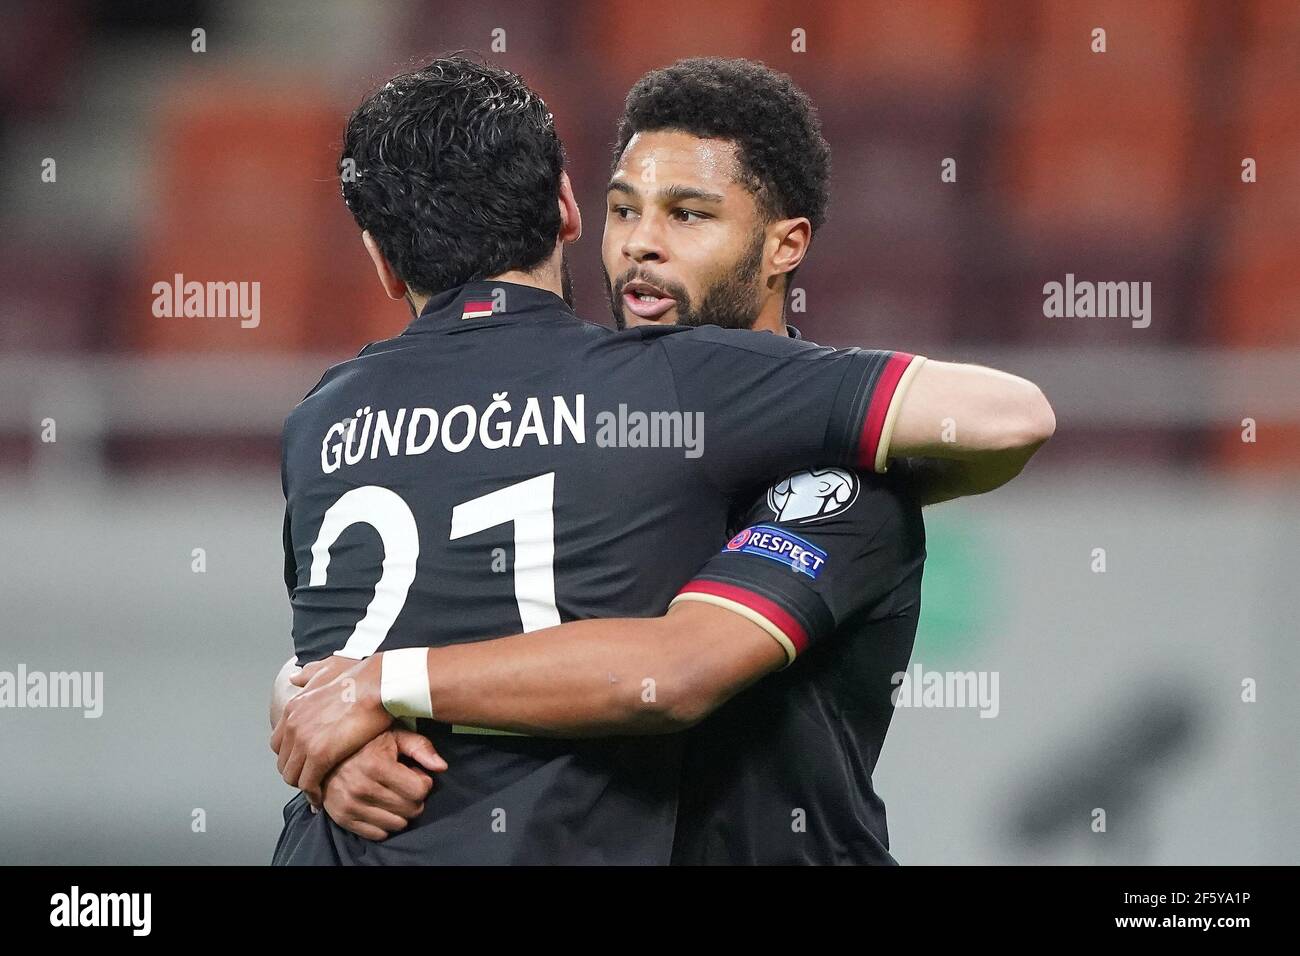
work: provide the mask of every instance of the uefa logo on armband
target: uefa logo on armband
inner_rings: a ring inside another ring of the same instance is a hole
[[[726,549],[733,551],[741,549],[749,539],[752,529],[744,529],[735,535],[726,545]]]

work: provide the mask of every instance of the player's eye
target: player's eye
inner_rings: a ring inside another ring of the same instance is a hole
[[[618,219],[624,221],[628,221],[636,215],[635,210],[627,206],[613,206],[610,212]]]
[[[708,217],[700,213],[690,210],[682,208],[677,208],[672,211],[671,216],[675,221],[687,224],[692,224],[702,221]]]

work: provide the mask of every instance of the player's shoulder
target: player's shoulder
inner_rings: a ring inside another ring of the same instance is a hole
[[[339,362],[328,367],[317,382],[300,400],[294,410],[300,407],[322,392],[338,387],[339,383],[356,374],[362,366],[363,360],[383,352],[385,346],[398,342],[398,338],[369,343],[360,350],[356,356]]]
[[[671,325],[663,326],[640,326],[618,330],[614,330],[582,321],[581,325],[590,326],[591,331],[584,331],[585,344],[591,345],[590,354],[600,356],[616,356],[620,360],[630,355],[662,360],[663,356],[662,343],[687,339],[700,330],[692,327]]]
[[[328,367],[314,386],[303,396],[286,417],[286,428],[298,417],[308,414],[315,405],[329,401],[336,395],[380,375],[387,381],[405,374],[424,375],[422,362],[428,357],[422,350],[438,348],[440,339],[422,334],[412,334],[409,330],[398,335],[366,344],[356,355]],[[612,329],[565,312],[542,317],[534,335],[525,337],[517,347],[528,349],[530,354],[549,351],[557,357],[578,361],[615,336]],[[399,361],[412,356],[415,362]],[[493,347],[501,348],[499,340]]]
[[[574,315],[571,321],[564,323],[579,337],[591,342],[606,341],[619,333],[609,327],[587,319]]]
[[[704,354],[718,352],[776,358],[783,358],[795,355],[834,352],[831,348],[822,347],[801,338],[797,339],[767,331],[722,328],[717,326],[701,326],[691,328],[671,327],[681,334],[663,337],[658,340],[665,349],[681,354]]]
[[[331,403],[334,397],[352,387],[357,381],[379,371],[380,365],[385,365],[383,357],[415,346],[419,343],[413,337],[399,336],[392,338],[368,343],[356,355],[328,367],[313,387],[307,391],[286,416],[284,426],[287,433],[295,422],[311,417],[315,408],[323,403]],[[385,368],[383,374],[391,374],[391,370]]]

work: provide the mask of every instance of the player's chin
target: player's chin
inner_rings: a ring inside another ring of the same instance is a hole
[[[669,326],[678,324],[678,308],[674,306],[661,315],[650,319],[638,316],[625,309],[623,314],[626,328],[632,328],[650,326]]]

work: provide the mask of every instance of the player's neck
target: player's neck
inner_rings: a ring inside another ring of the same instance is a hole
[[[784,318],[784,302],[782,297],[770,295],[763,305],[755,322],[751,328],[756,331],[767,331],[782,336],[788,335],[788,330]]]
[[[486,281],[506,282],[528,286],[550,292],[560,298],[564,298],[564,288],[563,277],[564,265],[563,242],[557,242],[555,249],[549,257],[532,271],[512,270],[490,277]]]
[[[487,282],[506,282],[545,290],[563,298],[563,286],[560,268],[547,265],[534,272],[526,272],[518,270],[512,270],[481,280]],[[408,291],[407,300],[414,317],[421,314],[430,297],[416,295]]]
[[[551,268],[547,265],[533,273],[517,270],[513,270],[490,277],[484,281],[493,282],[506,282],[538,288],[552,293],[559,297],[563,298],[563,289],[560,271],[558,268]]]

